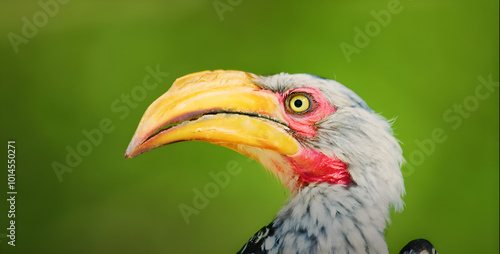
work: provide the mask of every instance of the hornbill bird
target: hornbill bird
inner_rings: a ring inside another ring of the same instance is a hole
[[[192,140],[204,141],[230,148],[260,162],[290,189],[293,199],[279,211],[274,220],[251,237],[238,253],[387,253],[388,249],[384,235],[391,207],[401,211],[403,204],[401,197],[405,192],[403,179],[400,169],[403,160],[401,147],[393,135],[390,123],[376,113],[355,93],[338,82],[308,74],[281,74],[265,76],[239,71],[216,70],[193,73],[177,79],[168,91],[152,103],[144,114],[124,156],[130,158],[158,147],[176,142]],[[421,246],[417,243],[408,248],[406,253],[420,253]]]

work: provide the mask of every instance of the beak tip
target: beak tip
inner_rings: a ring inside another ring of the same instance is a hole
[[[128,146],[124,156],[126,158],[132,158],[138,155],[137,152],[137,147],[134,141],[134,139],[132,139],[132,140]]]
[[[130,159],[128,158],[133,158],[139,155],[139,154],[141,154],[136,151],[131,151],[127,150],[124,156],[124,158]]]

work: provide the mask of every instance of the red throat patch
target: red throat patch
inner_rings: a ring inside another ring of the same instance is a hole
[[[292,168],[298,176],[298,187],[303,187],[311,183],[319,182],[318,183],[326,182],[332,184],[350,185],[353,181],[347,169],[347,165],[337,158],[331,158],[320,152],[310,149],[302,149],[302,151],[296,155],[291,157],[287,157],[290,163]]]

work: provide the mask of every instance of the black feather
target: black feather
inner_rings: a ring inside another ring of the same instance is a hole
[[[434,247],[428,240],[422,239],[417,239],[408,243],[400,252],[400,254],[422,254],[426,253],[431,254],[437,254],[437,252]]]
[[[259,230],[255,235],[251,237],[247,243],[242,247],[243,248],[236,253],[239,254],[264,254],[268,253],[268,250],[266,249],[264,244],[267,238],[270,237],[274,236],[275,230],[273,223],[271,223]]]

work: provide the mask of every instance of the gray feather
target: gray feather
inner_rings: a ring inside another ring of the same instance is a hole
[[[337,108],[336,112],[316,124],[318,134],[311,140],[302,140],[304,146],[312,147],[331,157],[335,156],[347,164],[354,183],[347,187],[323,183],[311,184],[300,190],[292,200],[277,215],[273,222],[265,228],[272,229],[272,234],[259,231],[260,236],[254,236],[248,244],[243,247],[241,253],[388,253],[384,235],[391,205],[400,211],[403,206],[401,197],[404,193],[404,183],[400,168],[403,160],[401,147],[393,135],[390,124],[381,116],[377,114],[354,92],[337,82],[307,74],[280,74],[257,78],[256,82],[263,88],[282,93],[290,89],[307,86],[319,89],[331,104]],[[271,160],[279,160],[279,155],[247,146],[248,153],[253,154],[266,168],[273,167]],[[287,176],[279,176],[282,180]]]

